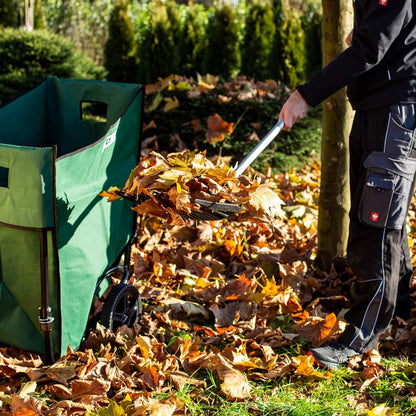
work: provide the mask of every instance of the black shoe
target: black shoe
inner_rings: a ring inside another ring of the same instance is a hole
[[[314,356],[315,360],[320,364],[331,369],[338,369],[342,365],[348,362],[350,357],[360,354],[360,353],[342,344],[337,341],[334,341],[327,345],[327,346],[315,348],[310,349],[310,353]]]

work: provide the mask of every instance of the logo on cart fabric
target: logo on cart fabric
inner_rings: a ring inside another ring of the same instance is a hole
[[[379,4],[383,6],[387,6],[388,0],[379,0]]]
[[[103,146],[103,151],[115,142],[116,136],[116,131],[115,131],[105,139]]]
[[[370,220],[374,222],[378,222],[380,217],[380,213],[376,212],[372,211],[374,212],[371,212],[370,216]]]

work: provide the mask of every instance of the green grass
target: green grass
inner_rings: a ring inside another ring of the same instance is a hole
[[[303,377],[281,378],[267,383],[257,382],[252,384],[252,396],[244,401],[229,401],[218,394],[220,382],[216,379],[212,373],[205,372],[197,377],[205,379],[206,385],[204,391],[196,391],[190,386],[176,393],[180,399],[185,402],[190,415],[223,416],[250,416],[254,415],[275,416],[279,415],[298,416],[356,416],[367,415],[367,409],[371,409],[383,403],[392,409],[390,414],[399,414],[409,416],[416,415],[416,402],[411,398],[416,398],[416,377],[414,369],[410,368],[414,363],[405,358],[383,358],[382,365],[385,372],[379,379],[376,384],[360,392],[354,383],[358,374],[344,368],[334,372],[333,380],[308,380]],[[361,407],[364,402],[368,407]]]

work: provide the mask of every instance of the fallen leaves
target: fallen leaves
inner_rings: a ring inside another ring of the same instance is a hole
[[[140,214],[146,214],[160,217],[164,219],[170,224],[185,224],[186,214],[202,210],[198,199],[213,203],[230,203],[236,205],[241,205],[241,216],[247,218],[258,221],[272,221],[283,214],[280,205],[284,204],[275,191],[276,187],[274,182],[260,183],[245,176],[236,177],[234,170],[223,161],[219,160],[216,165],[206,158],[205,152],[192,152],[187,149],[181,152],[171,153],[165,157],[156,152],[151,152],[149,156],[143,159],[131,173],[122,192],[126,195],[134,197],[145,196],[146,200],[139,200],[134,209]],[[117,187],[112,187],[108,191],[104,191],[99,195],[107,198],[110,203],[120,197]],[[224,122],[216,120],[212,127],[217,133],[230,129],[229,125],[224,126]]]
[[[222,119],[219,114],[215,114],[208,117],[208,121],[207,123],[208,129],[206,135],[207,142],[211,144],[215,142],[220,142],[224,140],[226,135],[230,135],[232,132],[234,123],[228,123]]]
[[[210,390],[232,401],[255,401],[254,384],[274,382],[283,378],[286,383],[331,381],[334,373],[321,370],[307,354],[307,346],[323,345],[336,337],[344,323],[338,319],[337,313],[348,304],[348,292],[353,278],[348,270],[318,275],[309,268],[315,247],[316,227],[314,223],[306,223],[293,209],[266,222],[234,221],[229,220],[182,224],[168,224],[154,216],[143,216],[138,224],[137,237],[132,249],[133,283],[139,288],[143,301],[143,317],[139,326],[132,328],[121,327],[115,334],[98,324],[78,351],[70,350],[53,365],[45,366],[39,356],[6,348],[0,350],[0,411],[24,415],[182,415],[190,413],[188,407],[178,396],[177,392],[186,390],[190,396],[211,403]],[[130,186],[141,187],[150,191],[159,187],[176,199],[187,189],[197,190],[196,176],[202,176],[206,167],[204,157],[179,152],[168,157],[152,155],[132,174]],[[371,415],[393,415],[398,412],[387,405],[376,406],[370,394],[386,373],[376,350],[351,358],[346,371],[350,374],[350,385],[360,397],[348,399],[354,409],[356,405]],[[305,171],[306,182],[302,182],[300,173],[293,181],[291,173],[271,178],[276,184],[276,194],[290,207],[314,208],[315,197],[298,197],[298,191],[315,194],[318,169],[311,167]],[[391,328],[383,342],[390,346],[410,346],[414,339],[414,325],[410,319]],[[209,181],[201,183],[199,191],[222,196],[221,186],[228,180],[227,171],[210,162],[209,166],[219,187]],[[410,379],[415,373],[414,365],[402,370]],[[261,184],[244,184],[261,190]],[[189,169],[192,174],[191,183],[186,180]]]

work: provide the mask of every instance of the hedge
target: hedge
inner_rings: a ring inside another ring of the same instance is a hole
[[[0,29],[0,101],[8,100],[20,93],[33,87],[48,75],[63,78],[84,78],[105,79],[105,71],[103,67],[96,66],[91,60],[76,50],[72,43],[62,37],[45,30],[37,30],[30,32],[19,29]]]

